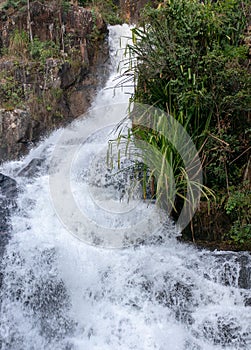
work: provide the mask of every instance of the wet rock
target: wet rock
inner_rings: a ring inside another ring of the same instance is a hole
[[[3,275],[1,271],[1,266],[2,260],[5,250],[6,247],[10,238],[10,233],[8,232],[2,232],[2,223],[0,223],[1,227],[0,228],[0,290],[1,288],[3,279]],[[5,223],[3,227],[5,229],[7,229],[7,223]],[[0,219],[1,221],[1,217],[2,213],[0,213]],[[1,346],[0,348],[1,350]]]
[[[3,256],[7,245],[10,238],[10,225],[9,218],[11,210],[15,208],[16,204],[15,199],[17,195],[17,184],[15,180],[4,174],[0,173],[0,271],[1,269],[1,265]],[[0,272],[0,289],[1,289],[3,278],[1,271]]]
[[[41,251],[38,249],[33,258],[33,263],[31,267],[25,257],[18,252],[13,252],[9,258],[3,261],[4,267],[8,266],[9,270],[5,268],[5,274],[3,282],[3,296],[10,303],[17,305],[17,309],[21,308],[25,315],[30,315],[34,323],[34,327],[38,329],[40,334],[48,341],[57,343],[65,337],[70,336],[74,330],[75,324],[68,314],[70,303],[70,299],[63,281],[57,277],[58,273],[55,262],[56,258],[54,248]],[[17,348],[22,349],[26,348],[24,343],[25,339],[19,339],[19,329],[16,329],[15,315],[9,319],[9,336],[4,339],[4,344],[6,348],[11,349]],[[9,312],[7,304],[3,305],[3,312]],[[59,348],[55,346],[49,348]],[[5,283],[6,280],[11,283]],[[62,347],[63,350],[68,347]]]
[[[249,307],[247,306],[251,307],[251,297],[248,297],[244,298],[244,303],[245,307]]]
[[[17,193],[17,185],[16,181],[8,176],[1,173],[0,174],[0,195],[4,196],[8,199],[13,199],[16,197]]]
[[[17,109],[12,110],[14,111],[8,111],[0,108],[0,162],[6,160],[11,152],[13,158],[18,156],[19,153],[25,148],[25,144],[32,139],[32,121],[29,112],[23,110]]]
[[[25,166],[18,174],[18,176],[25,177],[34,177],[38,173],[43,162],[43,159],[39,158],[35,158],[31,160],[28,165]]]
[[[3,243],[4,246],[4,244],[2,241],[3,238],[2,235],[7,233],[9,228],[9,213],[10,215],[9,207],[12,203],[6,199],[0,197],[0,232],[1,238],[0,247]]]
[[[216,345],[226,346],[231,345],[231,346],[238,345],[244,346],[248,337],[246,333],[242,330],[237,318],[232,317],[230,318],[226,315],[225,317],[221,316],[215,315],[215,321],[209,320],[205,320],[200,327],[204,338]]]
[[[6,230],[4,229],[6,224],[9,212],[12,209],[16,206],[15,200],[17,195],[17,184],[15,180],[1,173],[0,174],[0,232],[5,232]]]
[[[248,255],[241,255],[238,260],[240,265],[240,269],[238,283],[240,288],[249,289],[251,289],[251,257]],[[249,301],[251,307],[251,297]]]
[[[59,76],[61,80],[61,85],[59,86],[63,89],[66,89],[73,85],[76,81],[78,76],[74,71],[71,66],[69,62],[63,63],[59,71]],[[80,72],[80,66],[79,68],[79,74]]]
[[[165,286],[164,290],[158,291],[155,295],[156,300],[161,304],[165,306],[172,310],[177,321],[180,321],[187,324],[191,325],[194,321],[191,314],[193,309],[197,304],[193,294],[193,286],[185,283],[181,281],[173,284],[169,280],[169,285]]]
[[[15,199],[17,195],[17,184],[15,180],[4,174],[0,173],[0,265],[1,261],[3,255],[10,236],[9,232],[10,228],[9,217],[10,213],[16,206]],[[1,286],[1,275],[0,277],[0,288]]]
[[[16,206],[15,199],[17,195],[17,186],[15,180],[5,175],[0,173],[0,262],[5,250],[5,246],[7,245],[9,238],[10,234],[9,233],[10,228],[9,217],[10,213]],[[1,278],[0,280],[0,286],[1,284]]]
[[[219,252],[210,254],[215,255],[215,262],[214,271],[217,281],[216,281],[228,286],[234,286],[245,289],[251,289],[251,255],[246,252]]]

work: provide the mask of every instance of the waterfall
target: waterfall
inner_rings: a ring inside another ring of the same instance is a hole
[[[105,89],[99,92],[89,112],[65,129],[57,130],[30,152],[24,159],[3,164],[0,171],[16,180],[19,189],[15,207],[10,210],[11,235],[1,262],[2,284],[0,294],[1,309],[0,322],[0,349],[5,350],[167,350],[190,350],[251,349],[251,258],[248,252],[241,253],[199,250],[190,245],[181,243],[176,240],[178,229],[155,208],[154,204],[142,202],[137,194],[129,202],[124,194],[128,181],[121,172],[115,176],[106,172],[104,165],[100,160],[106,157],[105,146],[113,134],[114,127],[126,113],[132,87],[109,89],[115,85],[119,86],[117,65],[124,57],[118,55],[130,34],[130,28],[125,25],[110,27],[111,72]],[[123,248],[117,249],[123,240],[121,235],[112,248],[111,243],[116,238],[114,234],[121,229],[127,240]],[[26,176],[33,159],[40,160],[32,175]],[[141,244],[129,244],[136,233]],[[65,189],[61,176],[66,176],[69,183]],[[106,242],[102,233],[113,232]],[[68,202],[74,198],[74,211]],[[136,224],[137,232],[129,233]],[[72,197],[66,197],[69,187]],[[82,219],[74,213],[79,210]],[[72,154],[69,167],[67,162]]]

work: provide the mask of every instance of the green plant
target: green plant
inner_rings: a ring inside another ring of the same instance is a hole
[[[45,64],[47,58],[51,58],[60,57],[60,49],[59,45],[53,41],[49,40],[45,41],[41,41],[37,36],[31,42],[29,39],[28,33],[24,31],[15,30],[12,34],[10,38],[10,42],[6,53],[10,55],[19,57],[27,59],[31,58],[38,61],[42,64]]]
[[[133,29],[134,46],[130,46],[130,50],[136,57],[134,64],[134,70],[138,83],[135,99],[148,104],[153,104],[172,114],[176,111],[180,111],[189,118],[191,114],[191,130],[198,130],[199,132],[203,129],[204,121],[211,117],[212,123],[219,122],[219,117],[224,118],[231,115],[237,110],[249,108],[251,102],[248,90],[251,86],[250,76],[247,63],[243,65],[243,58],[247,59],[248,47],[241,46],[239,50],[233,50],[240,43],[245,26],[245,22],[239,1],[232,1],[227,11],[225,1],[215,4],[208,3],[202,4],[196,1],[172,0],[168,5],[157,10],[151,9],[146,12],[143,27]],[[238,15],[232,13],[233,4]]]
[[[44,41],[40,41],[39,38],[35,37],[32,42],[30,42],[29,46],[29,50],[30,56],[34,59],[39,61],[43,64],[45,63],[47,58],[52,58],[59,57],[60,55],[60,50],[59,45],[55,43],[56,42],[50,40]]]
[[[11,35],[10,37],[10,41],[7,52],[8,54],[18,56],[23,58],[27,57],[27,53],[29,44],[29,39],[28,35],[24,30],[20,31],[16,29]]]
[[[70,8],[70,4],[69,0],[62,0],[62,7],[63,11],[67,13],[68,12]]]
[[[122,20],[120,16],[118,7],[114,2],[113,0],[101,1],[103,0],[80,0],[79,3],[82,6],[88,6],[92,8],[95,12],[99,12],[102,16],[103,19],[108,23],[112,25],[118,24],[122,24]]]
[[[203,166],[204,180],[206,186],[217,192],[217,198],[228,195],[235,182],[242,184],[244,178],[243,173],[250,155],[248,131],[250,127],[251,95],[251,78],[248,57],[248,47],[244,45],[243,35],[248,22],[247,16],[250,12],[250,3],[246,1],[235,0],[209,1],[200,2],[193,0],[170,0],[163,3],[156,9],[149,8],[145,10],[141,25],[132,30],[134,44],[127,48],[130,56],[124,76],[127,83],[129,75],[137,85],[133,101],[157,107],[169,114],[179,121],[191,137],[199,152]],[[156,145],[172,166],[178,183],[179,197],[184,196],[184,184],[185,174],[177,152],[154,132],[132,128],[131,132],[135,138],[144,139],[147,143]],[[155,181],[164,182],[158,179],[160,172]]]
[[[1,77],[0,82],[0,93],[1,105],[4,109],[7,105],[9,110],[10,108],[11,107],[15,107],[21,105],[24,97],[24,92],[22,86],[14,77],[9,71],[8,73],[7,73]]]
[[[236,243],[240,245],[242,245],[249,242],[250,245],[251,239],[251,224],[247,224],[243,225],[238,221],[236,221],[232,226],[232,227],[229,233],[231,239]]]
[[[190,124],[188,119],[184,125],[182,113],[175,118],[171,118],[165,113],[160,110],[147,106],[138,105],[134,107],[131,117],[134,126],[128,128],[126,133],[124,127],[120,130],[119,135],[117,140],[111,142],[108,156],[108,165],[113,154],[113,145],[115,144],[117,150],[118,158],[117,162],[119,167],[121,155],[128,156],[132,162],[130,167],[132,172],[136,173],[135,177],[142,183],[143,197],[146,198],[147,187],[151,187],[151,195],[162,208],[172,211],[174,215],[178,213],[181,202],[188,215],[193,212],[198,204],[198,193],[209,202],[209,198],[214,198],[213,192],[201,183],[201,179],[199,173],[202,169],[198,159],[196,150],[186,130]]]
[[[27,2],[27,0],[10,0],[6,1],[3,7],[3,10],[6,10],[12,7],[13,8],[15,9],[21,6],[26,4]]]
[[[251,191],[247,187],[244,191],[243,188],[236,189],[238,188],[232,186],[230,194],[225,205],[225,209],[227,214],[232,218],[233,224],[228,235],[234,241],[239,244],[243,244],[246,240],[247,241],[251,240]]]

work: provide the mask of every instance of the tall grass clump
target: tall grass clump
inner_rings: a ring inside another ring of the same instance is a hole
[[[23,58],[26,58],[29,48],[29,39],[28,35],[24,30],[20,31],[16,29],[12,34],[10,37],[10,41],[8,49],[8,54],[11,55]]]

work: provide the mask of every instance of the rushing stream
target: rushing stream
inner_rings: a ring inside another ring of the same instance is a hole
[[[128,202],[125,197],[127,182],[122,176],[104,176],[104,168],[92,157],[95,152],[100,156],[113,127],[104,126],[105,111],[110,113],[109,104],[120,104],[116,114],[117,122],[124,117],[131,87],[121,89],[105,89],[99,92],[93,105],[95,110],[71,125],[69,137],[61,143],[63,130],[56,131],[22,160],[3,164],[0,172],[16,180],[18,187],[17,203],[9,207],[11,234],[1,262],[1,284],[0,349],[5,350],[148,350],[184,350],[251,349],[251,258],[248,253],[212,252],[196,249],[189,245],[179,243],[176,239],[178,231],[171,222],[165,222],[152,204],[141,203],[139,197]],[[78,148],[71,165],[71,189],[78,207],[84,208],[86,216],[92,219],[78,226],[78,235],[60,213],[59,203],[64,202],[64,190],[58,198],[59,188],[55,193],[50,177],[59,171],[55,162],[55,149],[77,145],[80,139],[73,135],[82,128],[88,131],[89,137]],[[106,249],[98,232],[86,232],[93,222],[98,222],[99,228],[116,230],[117,225],[123,226],[124,232],[134,226],[138,220],[143,220],[142,215],[148,217],[141,228],[147,232],[156,230],[143,244],[126,246],[122,249]],[[113,65],[107,87],[113,86],[119,60],[116,56],[121,36],[129,35],[130,29],[125,25],[110,28],[110,47]],[[92,166],[92,179],[96,182],[88,187],[90,162]],[[110,210],[102,211],[102,205],[108,201]],[[93,239],[92,244],[87,241],[90,233]],[[124,206],[126,215],[121,215]]]

